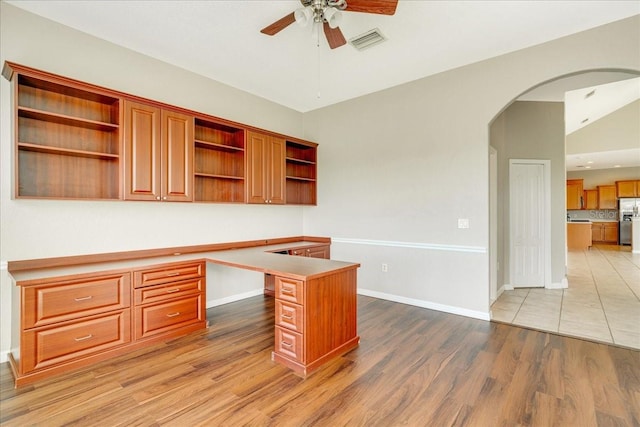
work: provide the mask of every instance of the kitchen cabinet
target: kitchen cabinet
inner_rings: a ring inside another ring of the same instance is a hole
[[[598,191],[598,209],[616,209],[617,207],[616,189],[615,185],[603,185],[597,187]]]
[[[193,148],[194,120],[193,116],[147,104],[124,100],[124,122],[125,186],[124,199],[132,200],[193,201]]]
[[[615,182],[617,197],[620,198],[627,198],[640,197],[640,180],[627,180],[623,181],[617,181]]]
[[[592,222],[592,242],[597,243],[607,243],[618,244],[618,222]]]
[[[567,246],[569,250],[586,250],[592,246],[592,224],[588,222],[569,222],[567,225]]]
[[[248,178],[247,189],[247,202],[257,204],[285,204],[285,156],[286,150],[285,139],[264,133],[249,131],[247,135],[246,157]]]
[[[583,188],[583,180],[581,179],[566,180],[566,206],[567,210],[577,210],[582,209],[583,205],[583,199],[584,195]]]
[[[585,190],[584,193],[584,202],[585,204],[584,209],[590,210],[594,210],[598,209],[598,191],[597,189],[595,190]]]

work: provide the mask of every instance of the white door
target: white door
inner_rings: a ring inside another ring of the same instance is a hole
[[[545,175],[545,166],[544,161],[526,161],[510,160],[510,189],[509,193],[510,201],[510,258],[511,284],[514,288],[519,287],[544,287],[546,282],[545,263],[548,241],[545,231],[545,225],[547,205],[548,185]]]

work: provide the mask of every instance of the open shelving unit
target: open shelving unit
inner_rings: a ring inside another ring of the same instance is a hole
[[[316,205],[317,201],[316,198],[317,156],[317,146],[314,144],[309,144],[287,140],[286,143],[286,204]]]
[[[245,203],[245,133],[244,129],[213,121],[200,118],[195,118],[195,201],[210,202]]]
[[[96,92],[19,73],[16,96],[17,136],[17,178],[16,197],[94,199],[118,199],[120,195],[120,99]]]

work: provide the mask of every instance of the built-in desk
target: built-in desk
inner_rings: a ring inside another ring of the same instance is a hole
[[[24,384],[112,357],[155,342],[183,335],[206,327],[206,264],[211,263],[261,272],[272,277],[275,284],[275,342],[272,359],[303,375],[307,375],[327,361],[356,347],[360,341],[357,332],[357,263],[278,254],[286,249],[318,246],[318,238],[309,241],[285,238],[276,239],[277,243],[241,242],[172,249],[11,262],[8,267],[16,285],[13,292],[12,349],[9,359],[18,385]]]

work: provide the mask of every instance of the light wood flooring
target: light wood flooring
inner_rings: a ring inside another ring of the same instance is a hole
[[[633,348],[640,349],[640,255],[632,254],[630,246],[604,245],[594,245],[590,250],[568,251],[568,289],[526,288],[503,292],[492,306],[492,319],[498,321],[581,338]]]
[[[360,347],[329,363],[305,380],[269,360],[274,338],[274,299],[260,296],[207,310],[211,328],[155,347],[15,390],[7,364],[0,366],[0,423],[4,426],[201,426],[553,426],[640,426],[640,352],[502,324],[477,320],[362,296],[358,296]]]

